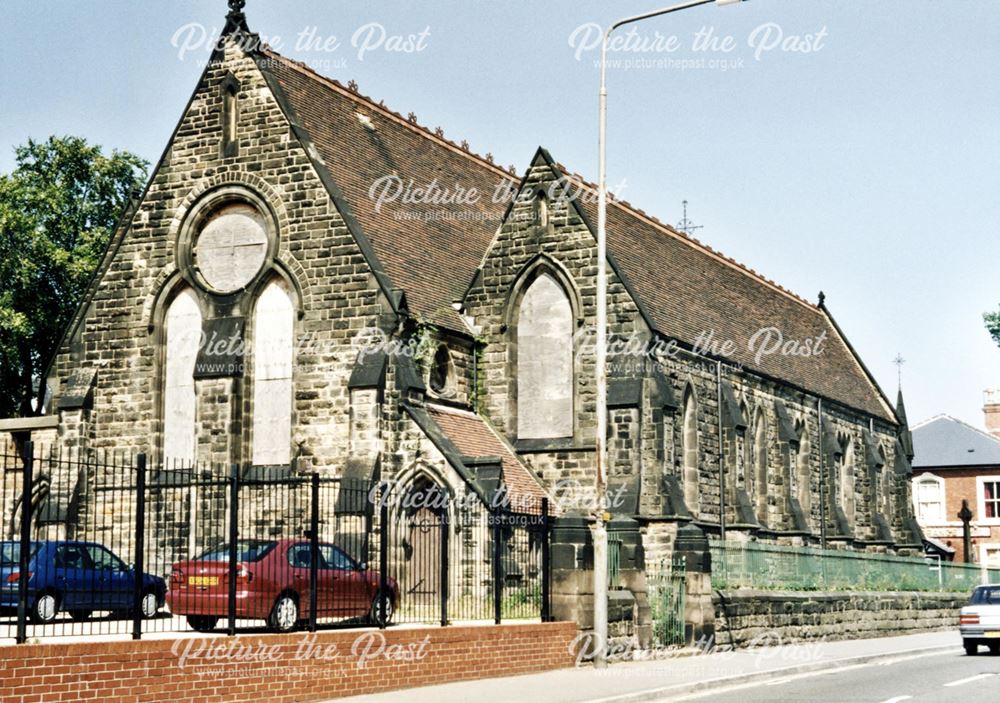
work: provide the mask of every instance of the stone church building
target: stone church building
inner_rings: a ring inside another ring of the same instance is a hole
[[[596,262],[596,189],[541,149],[517,171],[509,170],[357,91],[253,42],[236,2],[223,41],[196,87],[146,187],[125,216],[47,374],[48,405],[60,446],[145,451],[159,467],[205,462],[279,472],[314,472],[434,486],[454,496],[476,493],[498,480],[512,502],[550,496],[557,514],[586,513],[594,478],[595,388],[592,346],[597,265],[609,274],[609,488],[611,513],[636,522],[647,564],[669,557],[678,526],[695,525],[709,535],[756,539],[867,550],[919,550],[910,492],[912,451],[901,399],[894,408],[845,337],[822,300],[815,305],[623,201],[608,204],[608,261]],[[53,499],[73,495],[74,485],[52,485]],[[760,352],[781,334],[782,348]]]

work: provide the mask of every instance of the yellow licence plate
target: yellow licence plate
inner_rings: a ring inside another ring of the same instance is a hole
[[[188,584],[192,586],[216,586],[219,582],[219,578],[216,576],[190,576],[188,579]]]

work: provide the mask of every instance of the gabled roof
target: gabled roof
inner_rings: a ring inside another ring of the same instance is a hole
[[[262,70],[274,78],[284,95],[280,96],[306,131],[318,157],[329,172],[393,286],[404,289],[410,311],[448,329],[468,331],[451,303],[460,299],[476,273],[510,202],[493,197],[501,184],[515,184],[511,175],[491,162],[422,127],[349,88],[269,50],[262,51]],[[738,347],[729,360],[760,373],[894,423],[893,408],[823,306],[816,307],[767,279],[624,202],[612,201],[608,211],[609,257],[653,329],[689,347],[709,331],[717,341],[732,340]],[[370,189],[387,176],[398,176],[395,188],[422,188],[436,182],[446,202],[421,202],[378,207]],[[825,336],[822,355],[809,356],[774,353],[758,357],[749,340],[766,327],[782,331],[783,339],[803,342]],[[586,221],[596,222],[596,203],[591,198],[576,207]],[[455,184],[466,190],[474,188],[480,193],[476,202],[456,202]],[[594,191],[593,185],[551,163],[584,190]]]
[[[889,402],[844,337],[824,306],[814,305],[724,255],[622,201],[608,201],[608,249],[628,287],[632,288],[652,327],[663,335],[691,344],[707,335],[717,344],[732,339],[736,349],[728,358],[735,363],[890,421],[895,421]],[[814,342],[823,336],[822,353],[815,356],[772,352],[758,356],[757,351],[778,341]],[[593,223],[597,220],[596,198],[577,199],[585,216]],[[596,190],[593,185],[563,169],[563,174],[583,190]]]
[[[268,61],[261,67],[276,77],[290,104],[351,209],[393,284],[404,290],[410,310],[452,330],[468,331],[451,304],[461,297],[499,225],[506,202],[494,203],[493,193],[501,183],[515,183],[511,174],[361,95],[273,52],[265,51]],[[371,197],[372,188],[410,189],[411,200],[423,198],[412,193],[414,188],[427,188],[433,180],[443,190],[455,191],[455,185],[479,191],[478,203],[404,202],[405,194],[379,207],[377,194],[394,192],[376,190],[376,198]],[[385,177],[396,176],[399,180],[391,184]]]
[[[915,454],[913,464],[914,469],[1000,465],[1000,440],[968,424],[950,416],[942,414],[934,417],[914,427],[912,431],[914,450]]]
[[[537,513],[541,509],[542,501],[547,495],[540,482],[522,462],[514,450],[484,418],[466,410],[432,404],[427,404],[419,408],[406,406],[408,412],[453,465],[471,483],[476,483],[476,473],[472,463],[481,460],[499,461],[503,483],[507,490],[508,507],[515,512]]]
[[[504,482],[514,502],[521,500],[523,505],[540,505],[541,499],[547,495],[538,480],[520,460],[514,450],[484,418],[468,411],[441,406],[428,405],[427,409],[444,433],[466,457],[498,457],[501,462]]]

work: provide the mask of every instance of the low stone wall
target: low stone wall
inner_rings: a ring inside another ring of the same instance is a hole
[[[192,703],[199,701],[230,703],[265,700],[269,703],[299,703],[463,680],[531,673],[572,666],[576,663],[569,645],[578,632],[575,623],[550,623],[419,628],[393,628],[383,631],[330,631],[314,633],[74,644],[14,645],[0,649],[0,700],[4,703],[75,703],[83,701],[104,701],[120,703]]]
[[[968,602],[969,595],[965,593],[883,592],[804,592],[737,590],[714,593],[716,645],[744,647],[772,645],[820,639],[833,640],[871,638],[953,628],[957,630],[959,609]]]

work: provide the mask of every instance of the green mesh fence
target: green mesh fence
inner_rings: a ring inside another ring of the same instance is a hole
[[[712,540],[712,588],[721,589],[750,588],[772,590],[808,591],[813,590],[926,591],[962,592],[984,583],[1000,583],[1000,570],[987,570],[975,565],[960,564],[922,558],[766,544],[755,542],[743,543]]]

